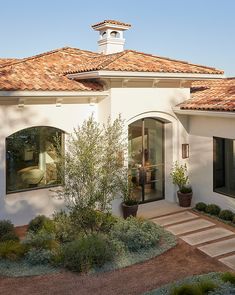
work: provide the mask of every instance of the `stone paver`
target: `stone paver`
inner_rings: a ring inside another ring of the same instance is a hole
[[[179,235],[190,232],[206,228],[212,226],[216,225],[215,224],[211,222],[204,219],[199,218],[199,219],[182,223],[180,224],[174,225],[167,227],[167,230],[174,234],[175,235]]]
[[[226,265],[234,270],[235,270],[235,255],[231,255],[233,256],[229,256],[224,258],[219,259],[219,261],[220,261]]]
[[[223,228],[217,227],[216,228],[208,229],[201,232],[190,234],[186,236],[181,237],[184,241],[191,245],[198,245],[203,243],[212,241],[229,236],[234,235],[234,232],[231,231]]]
[[[207,254],[208,256],[213,257],[226,254],[235,251],[235,238],[231,238],[223,241],[212,243],[211,244],[200,247],[198,247],[199,250]]]
[[[187,221],[193,219],[200,217],[199,216],[190,212],[186,211],[184,212],[173,214],[166,216],[153,219],[152,221],[160,225],[164,226],[177,223],[180,222]]]

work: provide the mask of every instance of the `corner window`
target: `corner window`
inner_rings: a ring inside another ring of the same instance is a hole
[[[215,137],[213,138],[214,150],[214,157],[213,161],[214,165],[214,191],[223,194],[233,197],[235,197],[235,140]]]
[[[27,190],[59,185],[61,184],[61,179],[59,169],[61,165],[60,156],[62,151],[64,134],[62,130],[50,127],[34,127],[32,128],[25,129],[15,133],[6,138],[6,189],[7,193],[11,193],[23,190]]]

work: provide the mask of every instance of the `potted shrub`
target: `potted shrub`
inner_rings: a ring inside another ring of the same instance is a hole
[[[187,173],[187,165],[181,165],[177,162],[176,161],[172,170],[171,175],[173,182],[173,184],[177,185],[179,190],[177,192],[179,203],[180,206],[183,207],[190,207],[191,205],[192,196],[193,194],[191,186],[189,184],[189,179]]]
[[[137,214],[138,208],[138,202],[134,196],[133,190],[134,186],[133,182],[132,181],[131,176],[125,177],[126,178],[121,181],[121,188],[123,201],[121,205],[122,205],[123,215],[124,219],[125,219],[130,216],[134,216],[134,218]]]

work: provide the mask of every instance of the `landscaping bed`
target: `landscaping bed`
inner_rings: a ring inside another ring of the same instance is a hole
[[[195,295],[202,295],[206,294],[215,295],[230,295],[235,294],[235,274],[229,273],[219,273],[213,272],[215,273],[211,273],[189,277],[173,283],[168,284],[162,287],[149,292],[145,293],[145,295],[182,295],[186,294]]]

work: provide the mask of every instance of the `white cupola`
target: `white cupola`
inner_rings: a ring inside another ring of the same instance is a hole
[[[99,53],[108,54],[110,54],[120,52],[124,50],[125,39],[123,37],[123,32],[131,27],[131,25],[129,24],[113,20],[104,20],[104,21],[91,26],[93,29],[100,32],[99,33],[98,48]]]

